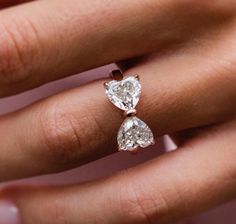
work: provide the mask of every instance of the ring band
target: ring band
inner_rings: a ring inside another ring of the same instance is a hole
[[[125,78],[120,70],[113,70],[111,74],[112,81],[106,82],[104,84],[105,92],[110,102],[120,109],[124,111],[125,119],[120,128],[118,132],[117,139],[119,151],[131,151],[131,152],[135,151],[139,148],[145,148],[149,146],[154,144],[154,137],[152,132],[148,125],[136,116],[137,112],[135,108],[140,99],[141,93],[141,84],[138,75],[132,76],[126,76]]]

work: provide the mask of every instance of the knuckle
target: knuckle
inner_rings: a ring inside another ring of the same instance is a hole
[[[153,201],[148,198],[143,198],[145,197],[139,198],[141,197],[137,198],[136,196],[134,197],[130,197],[124,200],[126,201],[123,202],[124,207],[126,208],[124,212],[127,216],[128,214],[128,221],[129,219],[131,223],[141,222],[147,224],[153,224],[150,213],[150,210],[147,210],[147,208],[150,209],[152,208],[153,210]]]
[[[39,58],[38,55],[40,52],[40,46],[39,39],[35,37],[38,36],[37,31],[33,24],[28,19],[22,18],[18,20],[14,19],[8,20],[6,18],[2,18],[0,25],[0,31],[1,35],[0,42],[1,47],[0,52],[0,72],[1,76],[0,78],[1,82],[5,84],[10,85],[21,82],[29,78],[33,72],[33,61],[36,57]]]
[[[155,188],[155,191],[146,185],[135,181],[130,181],[130,179],[125,182],[125,187],[123,181],[118,194],[119,207],[120,206],[122,212],[122,216],[127,217],[125,218],[131,222],[129,223],[139,223],[152,224],[165,221],[169,219],[171,215],[171,207],[170,202],[167,197],[167,192],[164,192]],[[180,196],[176,194],[176,189],[172,189],[170,194],[174,193],[178,200]]]
[[[74,118],[65,112],[63,108],[56,106],[40,116],[40,124],[43,136],[43,142],[45,146],[47,155],[49,159],[53,158],[53,160],[63,162],[66,160],[71,159],[75,156],[75,149],[81,149],[81,143],[82,133],[76,130],[80,128],[75,129],[73,122]]]
[[[143,191],[138,187],[132,183],[129,183],[128,186],[122,187],[120,199],[120,206],[123,214],[130,222],[131,223],[139,223],[152,224],[156,223],[156,218],[155,218],[160,212],[156,202],[151,195],[145,192],[141,192]]]
[[[78,112],[75,108],[71,108],[71,106],[65,105],[55,105],[48,110],[44,110],[47,112],[40,115],[40,124],[43,135],[43,140],[46,150],[47,158],[51,159],[52,158],[54,162],[59,163],[68,163],[72,164],[73,161],[78,163],[78,157],[86,154],[91,148],[95,148],[97,143],[99,144],[98,140],[102,138],[102,134],[101,127],[91,113],[88,115],[86,111],[82,111]],[[77,119],[76,114],[80,114]]]

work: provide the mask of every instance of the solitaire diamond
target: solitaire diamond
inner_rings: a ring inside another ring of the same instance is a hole
[[[129,117],[125,119],[125,120],[121,126],[118,133],[117,139],[119,147],[119,150],[126,151],[133,151],[139,147],[145,148],[149,146],[150,145],[154,144],[154,139],[152,131],[150,129],[145,122],[144,122],[135,116],[131,117]]]
[[[107,83],[106,84],[106,94],[111,102],[116,106],[121,109],[125,111],[129,110],[134,109],[138,102],[140,98],[141,92],[141,86],[139,81],[136,77],[130,76],[129,76],[120,81],[114,80]]]

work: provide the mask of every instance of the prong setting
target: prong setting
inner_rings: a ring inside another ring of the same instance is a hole
[[[145,148],[151,145],[155,144],[153,133],[146,123],[137,117],[137,112],[135,108],[140,99],[141,91],[141,85],[139,75],[128,75],[125,78],[120,70],[116,70],[111,72],[110,76],[112,77],[113,81],[105,82],[104,84],[105,92],[111,102],[117,107],[121,109],[124,113],[125,119],[120,128],[117,135],[118,149],[120,151],[128,151],[134,154],[138,152],[140,148]]]
[[[137,113],[136,109],[130,109],[126,111],[125,110],[124,115],[127,117],[135,116]]]
[[[140,149],[138,146],[135,148],[131,151],[130,151],[132,155],[135,155],[139,153]]]
[[[109,84],[110,83],[106,82],[103,84],[105,89],[108,90],[109,88]]]

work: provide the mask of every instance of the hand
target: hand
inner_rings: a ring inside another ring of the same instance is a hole
[[[4,97],[30,89],[53,80],[105,64],[121,61],[120,66],[126,70],[125,74],[140,74],[143,90],[142,99],[138,108],[139,116],[149,124],[156,135],[171,134],[178,144],[178,150],[164,155],[140,166],[127,170],[108,178],[78,185],[58,187],[40,187],[8,188],[0,192],[1,199],[11,200],[19,210],[24,224],[100,223],[104,224],[169,223],[200,212],[234,198],[236,194],[236,121],[235,117],[236,93],[235,41],[236,33],[236,2],[232,0],[222,1],[168,0],[138,0],[134,1],[120,0],[115,1],[101,0],[49,0],[32,2],[2,10],[0,16],[0,96]],[[104,93],[103,79],[81,87],[48,98],[22,110],[0,117],[0,157],[1,161],[0,176],[2,181],[49,173],[57,172],[83,164],[116,151],[116,133],[122,121],[119,111],[108,102]]]

